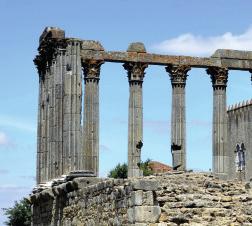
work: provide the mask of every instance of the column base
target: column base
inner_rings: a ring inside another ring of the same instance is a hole
[[[71,181],[75,178],[84,177],[96,177],[95,173],[93,171],[83,170],[79,170],[77,171],[72,171],[67,174],[68,175],[63,175],[59,178],[56,178],[50,181],[43,183],[38,184],[33,190],[33,193],[39,192],[45,189],[50,188],[54,186],[61,185],[59,184],[65,183],[69,181]]]
[[[132,169],[131,171],[131,175],[128,175],[128,178],[137,177],[143,177],[143,171],[140,169]]]

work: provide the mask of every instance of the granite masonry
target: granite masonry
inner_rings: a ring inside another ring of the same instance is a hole
[[[226,108],[226,91],[228,87],[228,70],[243,70],[252,73],[252,51],[218,50],[210,57],[171,56],[147,53],[144,44],[139,42],[131,43],[126,52],[106,51],[99,42],[65,37],[65,32],[59,28],[46,27],[39,40],[38,54],[34,60],[38,70],[39,78],[38,126],[37,145],[37,185],[31,196],[33,215],[33,226],[60,225],[66,226],[97,225],[197,225],[252,225],[250,209],[250,183],[245,188],[241,181],[249,181],[252,177],[252,128],[251,115],[252,101]],[[121,63],[128,77],[129,86],[128,151],[128,180],[99,179],[99,83],[102,65],[107,62]],[[174,172],[143,179],[140,167],[143,138],[143,89],[145,69],[153,65],[163,66],[170,77],[172,90],[171,135],[171,147],[167,149],[167,156],[171,151],[173,168]],[[205,68],[211,80],[213,92],[212,175],[181,173],[186,171],[186,82],[190,68]],[[231,179],[236,182],[227,182]]]
[[[250,182],[230,181],[225,181],[217,179],[212,175],[208,173],[179,172],[179,171],[150,176],[144,178],[124,179],[76,178],[66,183],[46,189],[39,193],[35,193],[30,197],[33,204],[33,226],[61,225],[62,226],[97,226],[120,225],[129,226],[133,225],[142,226],[175,226],[179,225],[188,226],[252,226],[252,186]]]

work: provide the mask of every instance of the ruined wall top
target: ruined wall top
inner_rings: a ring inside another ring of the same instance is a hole
[[[251,100],[243,101],[238,103],[234,105],[230,105],[227,110],[228,113],[232,111],[234,111],[238,110],[242,108],[246,108],[250,106],[252,106],[252,98]]]

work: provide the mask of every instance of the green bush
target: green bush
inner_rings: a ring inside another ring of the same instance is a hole
[[[113,169],[109,172],[108,177],[113,178],[127,178],[127,172],[128,168],[126,163],[122,164],[123,165],[119,164]]]
[[[8,208],[3,208],[4,214],[8,217],[8,221],[4,223],[9,226],[30,226],[31,224],[31,206],[28,200],[24,198],[19,202],[16,201],[14,207]]]
[[[152,160],[148,159],[144,162],[141,162],[140,164],[140,168],[143,172],[143,176],[148,176],[153,174],[153,173],[149,166],[149,162]]]
[[[113,169],[109,172],[108,177],[113,178],[127,178],[127,173],[128,167],[126,163],[122,164],[119,164]],[[143,176],[148,176],[152,174],[154,174],[153,173],[149,167],[149,162],[152,160],[148,159],[144,162],[142,162],[138,164],[139,168],[143,171]]]

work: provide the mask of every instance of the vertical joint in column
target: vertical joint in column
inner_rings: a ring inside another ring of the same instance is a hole
[[[171,80],[172,88],[172,99],[171,134],[171,151],[172,155],[173,167],[176,170],[186,170],[186,123],[185,100],[185,89],[187,76],[187,72],[192,68],[187,65],[174,65],[170,64],[166,66],[166,70],[169,74]]]

